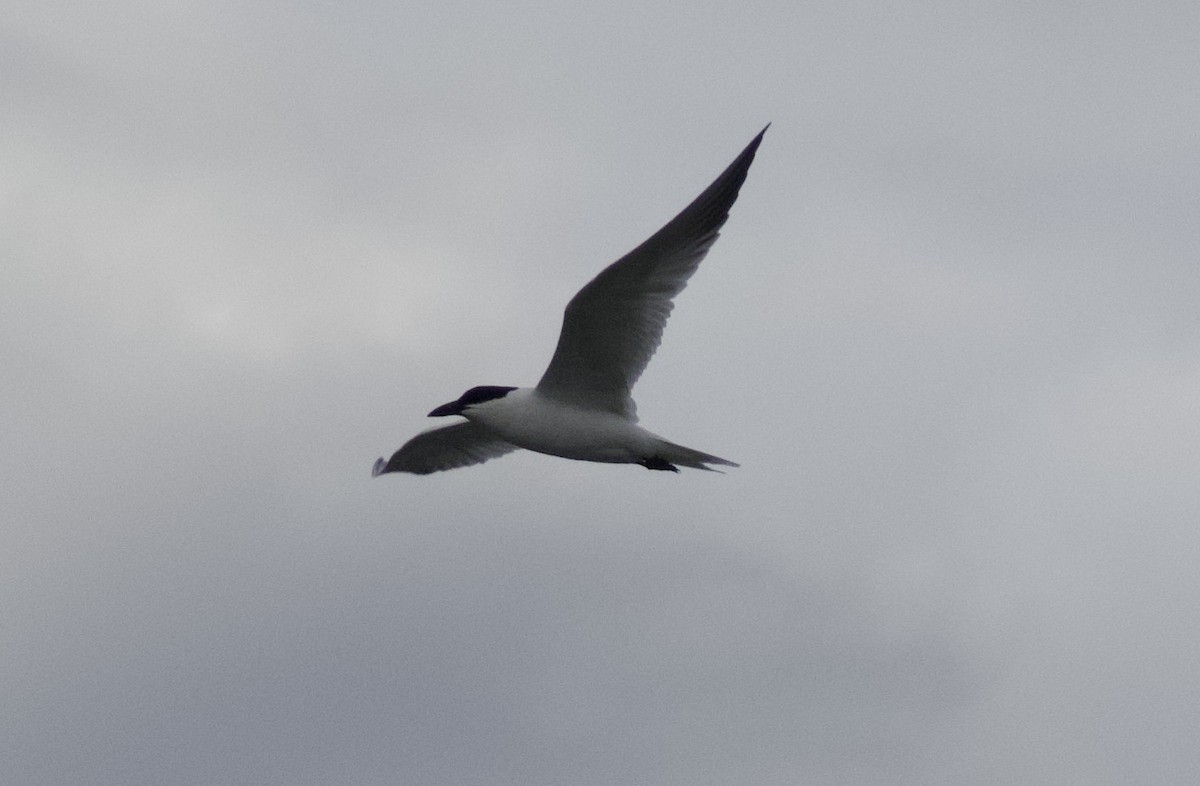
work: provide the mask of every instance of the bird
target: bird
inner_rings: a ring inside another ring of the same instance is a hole
[[[650,470],[679,472],[679,466],[719,472],[708,465],[738,467],[736,462],[673,443],[639,426],[631,390],[658,347],[676,295],[682,291],[717,238],[744,181],[769,123],[701,194],[655,234],[596,275],[566,305],[558,342],[550,363],[535,388],[488,385],[472,387],[455,400],[434,408],[428,417],[462,416],[466,420],[418,433],[388,459],[379,458],[372,468],[372,476],[394,473],[426,474],[479,464],[520,449],[583,461],[640,465]]]

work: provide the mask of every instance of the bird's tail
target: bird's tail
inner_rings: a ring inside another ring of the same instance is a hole
[[[719,457],[673,443],[663,439],[659,438],[657,446],[657,457],[671,464],[697,469],[711,471],[717,471],[705,464],[714,464],[733,467],[741,466],[736,463]]]

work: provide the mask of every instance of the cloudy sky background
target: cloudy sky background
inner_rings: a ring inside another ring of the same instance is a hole
[[[1200,778],[1200,281],[1199,12],[1189,4],[567,3],[16,3],[0,11],[0,416],[3,519],[0,547],[0,781],[13,784],[1196,783]],[[663,345],[635,393],[644,424],[665,436],[743,463],[725,476],[576,463],[525,453],[441,476],[369,478],[371,463],[429,424],[423,414],[474,384],[533,384],[550,356],[568,297],[693,199],[767,121],[773,122],[722,238],[678,303]]]

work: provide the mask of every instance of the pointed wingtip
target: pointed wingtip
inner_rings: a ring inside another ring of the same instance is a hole
[[[735,172],[740,172],[740,177],[737,186],[739,188],[754,158],[766,132],[772,123],[768,123],[747,145],[722,176]],[[736,188],[734,194],[736,199]]]
[[[758,133],[747,147],[756,149],[761,142],[766,132],[770,128],[771,124],[769,121]]]

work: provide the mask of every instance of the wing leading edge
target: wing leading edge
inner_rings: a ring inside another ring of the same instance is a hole
[[[682,290],[717,238],[744,181],[765,132],[766,126],[716,180],[679,214],[639,246],[603,270],[574,296],[566,307],[558,344],[548,368],[536,388],[554,398],[635,418],[636,409],[629,393],[658,347],[676,295]]]

